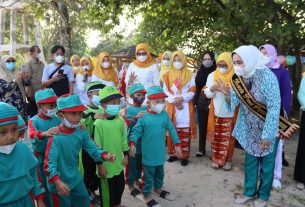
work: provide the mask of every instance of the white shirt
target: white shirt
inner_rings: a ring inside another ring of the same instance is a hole
[[[213,101],[215,116],[225,118],[234,117],[234,112],[229,112],[226,107],[225,102],[225,97],[222,93],[217,91],[215,92],[211,92],[210,88],[215,84],[214,81],[214,73],[216,72],[211,72],[213,73],[210,73],[207,79],[206,85],[207,89],[206,87],[204,90],[205,95],[209,98],[213,98]]]
[[[93,73],[91,80],[91,82],[93,82],[97,81],[107,86],[114,86],[114,82],[110,81],[106,81],[102,79],[101,79],[95,75]]]
[[[42,79],[42,83],[43,83],[49,80],[49,76],[56,70],[57,66],[54,65],[54,63],[50,63],[52,64],[49,64],[44,67]],[[62,74],[66,74],[68,78],[69,83],[70,82],[74,81],[74,76],[72,71],[71,66],[67,65],[66,63],[65,65],[63,65],[60,69],[64,70],[64,73]],[[54,76],[58,74],[58,72],[53,75]]]
[[[87,105],[89,104],[89,100],[87,94],[86,87],[88,82],[90,82],[91,78],[92,77],[88,77],[88,78],[87,82],[82,81],[84,80],[84,76],[81,74],[77,74],[75,80],[75,89],[74,93],[79,94],[77,95],[81,98],[80,99],[83,104],[83,105]]]
[[[184,109],[180,110],[175,107],[175,111],[176,125],[177,128],[183,128],[190,127],[190,121],[189,104],[188,104],[193,98],[195,94],[194,92],[189,92],[190,88],[195,86],[195,80],[194,75],[191,80],[182,88],[181,93],[180,93],[178,89],[174,84],[171,86],[171,90],[172,90],[174,94],[170,93],[165,83],[163,86],[164,93],[169,97],[165,100],[170,103],[173,103],[177,97],[182,97],[183,99],[183,108]]]

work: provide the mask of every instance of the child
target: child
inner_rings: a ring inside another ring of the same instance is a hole
[[[45,201],[47,206],[51,207],[51,195],[47,188],[47,180],[46,175],[43,168],[46,149],[49,137],[54,136],[57,132],[57,126],[61,123],[60,119],[56,115],[57,111],[56,104],[57,97],[53,90],[54,89],[43,89],[45,90],[40,90],[35,93],[35,99],[39,110],[38,114],[30,119],[28,123],[29,127],[29,136],[32,141],[32,145],[33,151],[35,155],[38,160],[38,173],[40,180],[42,184],[45,189]]]
[[[127,89],[130,96],[133,100],[133,105],[129,105],[125,110],[126,122],[128,126],[127,135],[128,133],[128,139],[131,134],[131,130],[135,125],[138,119],[144,115],[144,111],[146,111],[148,107],[142,105],[145,99],[146,90],[145,90],[143,85],[141,84],[136,84]],[[134,184],[140,185],[139,181],[137,181],[141,178],[142,168],[142,163],[141,144],[141,140],[139,139],[136,144],[136,156],[134,157],[130,157],[129,155],[129,160],[128,165],[126,169],[126,177],[129,188],[130,192],[131,190],[131,195],[136,196],[140,194],[141,194],[139,190],[135,188]]]
[[[19,137],[18,132],[18,112],[16,108],[0,101],[0,173],[0,206],[11,207],[34,207],[35,205],[33,198],[33,195],[37,201],[37,207],[45,207],[43,200],[43,188],[40,188],[40,183],[38,182],[36,170],[37,161],[28,147],[26,143],[17,141]]]
[[[18,116],[18,135],[19,139],[22,139],[20,140],[24,139],[26,130],[27,128],[27,126],[25,122],[21,116],[19,114]]]
[[[90,101],[86,111],[84,111],[83,116],[82,122],[87,130],[88,130],[90,136],[93,137],[93,126],[95,119],[95,114],[99,113],[103,113],[103,109],[99,108],[99,98],[98,94],[101,89],[105,87],[105,85],[100,83],[101,82],[91,82],[93,83],[88,83],[87,88],[87,93],[89,100]],[[91,196],[90,197],[91,203],[96,204],[100,203],[100,199],[95,193],[95,191],[98,190],[100,184],[99,183],[99,179],[96,174],[96,164],[95,162],[85,150],[82,150],[82,162],[84,173],[84,182]]]
[[[112,164],[108,163],[104,163],[99,166],[99,173],[101,178],[104,178],[101,181],[101,188],[100,192],[102,192],[101,202],[102,202],[104,207],[108,206],[115,207],[120,207],[122,194],[123,194],[125,186],[124,173],[124,168],[127,164],[128,160],[128,153],[129,147],[128,147],[126,131],[124,120],[118,115],[120,110],[120,99],[122,96],[116,88],[112,86],[105,86],[99,93],[100,103],[105,112],[106,119],[100,119],[95,121],[94,126],[94,138],[97,144],[103,148],[116,156],[116,161]]]
[[[135,145],[138,139],[141,138],[142,156],[144,179],[144,185],[143,192],[145,201],[148,207],[157,206],[159,204],[151,197],[151,193],[153,186],[155,192],[161,197],[169,200],[173,199],[170,193],[162,189],[164,176],[164,164],[166,156],[165,146],[166,132],[168,130],[175,145],[176,155],[180,158],[181,152],[180,141],[176,131],[167,113],[164,111],[166,94],[163,91],[162,87],[158,86],[155,86],[148,89],[147,95],[148,99],[148,109],[145,113],[145,115],[138,120],[136,126],[132,129],[132,133],[130,137],[130,152],[133,157],[135,157],[136,151]]]

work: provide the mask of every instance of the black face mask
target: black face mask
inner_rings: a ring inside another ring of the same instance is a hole
[[[133,97],[133,101],[135,104],[139,104],[140,105],[144,102],[145,98],[146,97],[139,98]]]

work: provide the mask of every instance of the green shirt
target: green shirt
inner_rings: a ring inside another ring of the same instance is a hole
[[[119,117],[112,119],[100,119],[95,121],[94,126],[94,139],[96,143],[104,150],[115,155],[116,159],[114,163],[103,162],[103,164],[107,172],[107,178],[112,178],[112,177],[120,174],[124,168],[123,163],[122,165],[124,155],[122,154],[128,152],[129,148],[127,141],[126,128],[123,118]]]
[[[102,113],[105,111],[101,108],[94,108],[90,106],[87,106],[87,110],[85,112],[84,110],[84,115],[81,122],[83,123],[89,133],[90,136],[93,136],[93,128],[94,128],[93,126],[95,121],[94,116],[94,115],[98,113]]]

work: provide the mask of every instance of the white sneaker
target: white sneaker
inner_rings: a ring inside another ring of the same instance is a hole
[[[259,199],[255,199],[254,203],[254,207],[266,207],[267,205],[267,201],[266,201]]]
[[[280,190],[281,188],[281,184],[280,180],[276,179],[274,179],[272,185],[273,189]]]
[[[297,183],[296,188],[300,190],[304,190],[305,189],[305,185],[302,183]]]
[[[223,168],[223,170],[228,171],[230,171],[232,168],[232,163],[230,162],[226,162]]]

